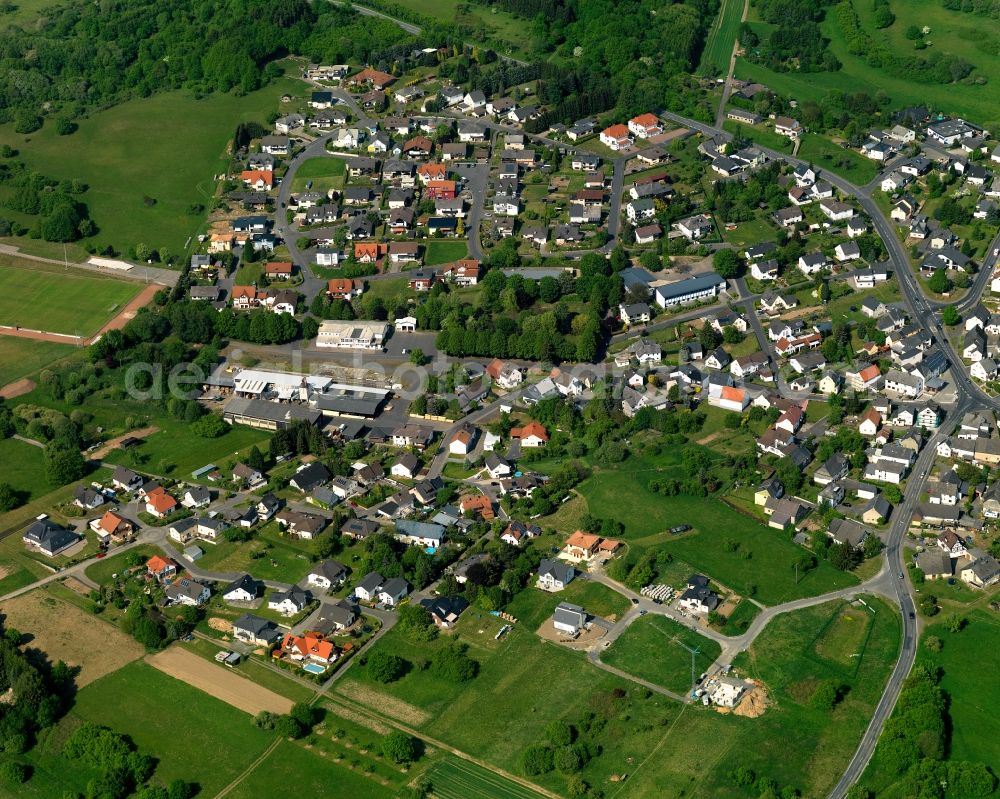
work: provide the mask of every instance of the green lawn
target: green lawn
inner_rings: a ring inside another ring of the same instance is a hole
[[[540,794],[519,784],[507,780],[471,762],[449,756],[430,769],[427,774],[433,786],[433,794],[440,799],[538,799]]]
[[[467,244],[465,240],[432,240],[427,243],[424,262],[428,266],[448,263],[468,257]]]
[[[312,182],[311,191],[327,192],[331,189],[339,189],[344,186],[346,170],[346,163],[343,159],[331,156],[327,157],[322,157],[309,158],[299,166],[292,182],[292,192],[299,192],[306,191],[306,183]]]
[[[692,688],[691,662],[691,649],[700,650],[695,657],[695,676],[708,668],[721,653],[721,645],[664,616],[648,615],[632,623],[625,631],[600,657],[604,662],[671,690],[684,694]]]
[[[734,135],[739,134],[751,140],[757,144],[780,152],[791,153],[792,147],[790,139],[774,132],[773,127],[768,127],[764,123],[754,126],[739,123],[734,120],[726,119],[723,124],[723,128]]]
[[[15,439],[0,439],[0,482],[6,482],[13,486],[15,490],[26,495],[28,500],[35,499],[49,492],[52,488],[46,476],[44,453],[42,449]]]
[[[11,325],[73,335],[89,336],[119,312],[143,287],[138,283],[84,273],[80,271],[16,266],[9,259],[0,259],[0,324]]]
[[[564,591],[553,593],[533,588],[520,592],[508,606],[507,611],[517,618],[526,628],[534,630],[544,621],[551,616],[556,606],[561,602],[568,602],[582,606],[590,614],[607,618],[611,617],[620,618],[629,607],[629,600],[621,594],[602,584],[578,577]]]
[[[0,336],[0,388],[8,382],[12,382],[31,375],[43,368],[51,365],[77,352],[77,348],[71,345],[25,339],[7,336]]]
[[[506,45],[500,49],[507,55],[515,55],[527,57],[532,49],[525,31],[528,22],[494,6],[489,7],[462,3],[457,0],[396,0],[396,4],[432,19],[455,25],[473,40],[479,41],[485,38],[497,39],[499,44]]]
[[[797,157],[812,162],[815,166],[835,173],[858,185],[867,184],[879,174],[880,167],[878,163],[861,155],[854,150],[845,148],[820,135],[808,133],[802,137]]]
[[[158,759],[154,780],[163,784],[178,777],[199,784],[201,795],[212,796],[248,767],[264,750],[273,739],[273,734],[254,727],[250,716],[140,661],[136,661],[100,679],[81,690],[64,725],[83,720],[106,725],[130,736],[141,750]],[[65,764],[71,772],[77,765]]]
[[[188,479],[193,471],[211,463],[221,466],[224,461],[235,460],[235,454],[256,445],[261,446],[269,439],[270,433],[243,426],[233,426],[220,438],[203,438],[193,433],[188,424],[167,418],[160,418],[154,422],[161,430],[143,439],[136,449],[146,459],[144,468],[157,475]],[[132,466],[131,455],[125,451],[117,450],[105,457],[108,462]]]
[[[703,74],[711,74],[714,70],[723,75],[727,73],[735,42],[739,31],[744,4],[744,0],[723,0],[722,6],[716,19],[708,34],[708,38],[702,53],[698,71]]]
[[[126,552],[110,556],[87,567],[85,571],[86,577],[98,584],[103,585],[111,581],[113,574],[120,574],[127,566],[127,559],[140,556],[145,560],[157,554],[163,555],[162,550],[151,545],[142,544]]]
[[[205,554],[198,562],[199,567],[212,571],[233,572],[252,572],[257,578],[295,583],[304,577],[309,568],[311,549],[308,542],[293,542],[279,535],[276,522],[263,526],[251,541],[235,543],[224,541],[203,547]]]
[[[245,96],[215,93],[198,100],[185,91],[161,93],[131,101],[79,120],[79,131],[68,137],[58,136],[52,124],[27,137],[15,133],[11,124],[0,126],[0,143],[13,145],[30,167],[56,179],[78,178],[90,187],[82,197],[100,231],[91,240],[102,247],[110,243],[121,249],[141,242],[153,249],[165,248],[175,255],[182,252],[189,237],[194,235],[204,223],[205,212],[191,213],[192,204],[207,205],[214,191],[213,176],[228,168],[227,145],[238,122],[252,120],[264,123],[268,113],[282,110],[278,100],[283,94],[302,95],[306,87],[300,81],[284,78]],[[143,200],[147,196],[156,202],[151,205]]]
[[[1000,619],[995,611],[980,609],[967,614],[968,624],[962,631],[953,634],[944,623],[931,624],[924,629],[917,655],[917,663],[942,670],[941,686],[950,699],[948,710],[951,721],[949,758],[954,761],[978,761],[994,767],[1000,760],[1000,722],[993,710],[1000,697],[1000,685],[993,679],[984,679],[983,654],[994,651],[1000,644]],[[878,796],[888,799],[904,799],[906,790],[882,769],[876,755],[861,782],[877,791]],[[923,645],[930,636],[939,638],[943,643],[942,651],[935,653]]]

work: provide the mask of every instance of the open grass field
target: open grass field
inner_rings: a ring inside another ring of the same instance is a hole
[[[780,152],[791,153],[792,145],[789,139],[774,132],[773,128],[769,127],[763,123],[755,126],[743,124],[727,118],[723,123],[723,128],[729,132],[743,136],[757,144]]]
[[[831,9],[821,27],[822,33],[830,39],[832,51],[843,65],[838,72],[815,73],[775,72],[761,65],[738,59],[736,70],[737,77],[763,83],[784,96],[801,101],[813,99],[821,102],[828,92],[848,86],[854,91],[865,91],[874,96],[879,90],[889,95],[893,106],[925,105],[937,112],[965,117],[993,130],[1000,119],[1000,85],[994,78],[1000,71],[1000,31],[984,17],[945,9],[939,0],[891,0],[891,9],[896,17],[895,23],[886,30],[876,31],[871,21],[872,3],[855,2],[854,6],[869,34],[887,40],[893,49],[908,53],[913,51],[913,43],[905,38],[905,31],[911,25],[931,28],[926,40],[931,44],[921,55],[936,51],[960,56],[976,67],[971,77],[985,77],[985,83],[922,84],[891,76],[880,70],[869,67],[862,59],[849,53],[844,35]],[[767,25],[756,23],[754,27],[766,32]]]
[[[802,136],[798,157],[811,162],[818,168],[825,169],[839,175],[856,184],[863,185],[873,180],[879,173],[879,164],[850,149],[844,148],[824,137],[814,134],[808,133]]]
[[[0,31],[15,24],[20,24],[36,18],[49,7],[56,4],[56,0],[18,0],[18,2],[10,4],[11,8],[0,16]]]
[[[584,766],[583,777],[610,797],[648,799],[665,796],[741,798],[746,796],[727,776],[736,762],[801,790],[809,798],[824,796],[849,758],[878,699],[898,646],[898,621],[890,609],[877,600],[867,600],[879,610],[856,668],[836,665],[841,653],[857,647],[835,632],[821,643],[828,657],[817,657],[818,632],[837,628],[831,621],[841,613],[843,602],[834,602],[775,618],[737,665],[744,675],[763,679],[775,704],[758,720],[719,714],[699,706],[682,706],[657,694],[646,695],[633,684],[596,670],[581,655],[541,641],[522,622],[500,642],[476,640],[461,624],[459,633],[481,665],[479,676],[463,686],[439,680],[425,670],[415,669],[398,681],[383,687],[368,680],[363,669],[354,669],[337,685],[336,692],[377,714],[395,717],[468,753],[518,774],[520,751],[539,739],[548,720],[560,717],[572,723],[584,710],[609,711],[607,726],[597,739],[602,753]],[[831,713],[810,709],[808,699],[817,679],[837,678],[850,688],[845,701]],[[442,641],[416,645],[393,629],[376,646],[414,661],[431,657]],[[534,779],[539,785],[565,794],[565,778],[553,773]],[[606,705],[609,690],[625,688],[627,709],[609,710]],[[628,774],[627,783],[610,782],[611,774]],[[559,686],[558,709],[552,707],[553,686]],[[483,715],[486,708],[503,707],[503,713]],[[677,666],[690,672],[689,659]]]
[[[424,261],[426,265],[436,265],[448,263],[467,257],[468,253],[467,243],[463,240],[432,240],[427,243]]]
[[[917,663],[942,670],[941,686],[949,696],[950,736],[949,758],[954,761],[971,760],[995,766],[1000,760],[1000,722],[992,709],[1000,698],[1000,687],[996,680],[984,679],[983,653],[994,652],[1000,644],[1000,619],[994,611],[978,609],[966,615],[969,624],[960,632],[952,633],[944,623],[928,625],[923,632],[917,654]],[[894,777],[883,770],[876,755],[861,782],[887,799],[903,799],[907,795],[904,786],[893,782]],[[931,636],[939,638],[943,643],[942,651],[935,653],[930,651],[923,643]]]
[[[44,450],[13,438],[0,439],[0,482],[7,482],[17,491],[26,496],[29,500],[38,498],[48,492],[51,488],[46,475]]]
[[[685,693],[692,688],[691,673],[691,654],[685,647],[700,650],[695,657],[696,675],[707,669],[721,653],[721,645],[666,617],[658,615],[648,615],[633,622],[612,645],[600,655],[603,662],[679,693]]]
[[[702,74],[711,74],[716,71],[723,76],[727,73],[735,42],[739,31],[745,0],[723,0],[719,13],[713,25],[709,31],[707,41],[703,50],[698,70]]]
[[[653,478],[682,476],[679,454],[673,450],[659,455],[637,455],[612,468],[600,469],[577,488],[592,513],[623,522],[627,539],[642,547],[655,546],[671,553],[675,558],[708,575],[729,588],[767,604],[777,604],[798,597],[820,594],[857,583],[855,576],[836,570],[824,561],[814,570],[796,579],[794,567],[803,550],[780,531],[771,529],[728,506],[720,498],[665,497],[651,491],[647,485]],[[693,525],[695,531],[678,537],[656,537],[671,527],[684,523]],[[731,552],[727,545],[731,541],[738,543],[739,548]]]
[[[52,661],[62,660],[72,667],[79,667],[75,685],[83,687],[141,657],[145,650],[135,640],[115,627],[97,619],[75,606],[59,600],[44,591],[35,590],[16,598],[3,602],[0,606],[5,625],[32,635],[30,646],[45,652]]]
[[[312,191],[326,192],[332,189],[339,189],[344,186],[346,170],[346,163],[343,159],[330,156],[311,158],[302,163],[295,172],[295,176],[292,182],[292,192],[299,192],[306,191],[306,183],[312,182]]]
[[[18,267],[5,260],[0,260],[0,324],[85,336],[95,333],[124,307],[143,287],[138,283],[82,273],[77,270],[55,270]]]
[[[260,446],[268,440],[270,433],[243,426],[233,426],[220,438],[202,438],[193,433],[188,424],[164,417],[156,422],[160,430],[144,439],[136,448],[147,459],[144,466],[154,474],[188,479],[192,471],[213,462],[220,466],[227,460],[234,459],[236,454],[255,445]],[[116,450],[107,456],[106,461],[131,466],[130,455],[123,450]]]
[[[305,88],[300,81],[284,78],[245,96],[215,93],[198,100],[182,90],[130,101],[80,120],[78,131],[69,137],[58,136],[51,124],[27,137],[15,133],[11,124],[0,126],[0,144],[11,144],[30,167],[56,179],[78,178],[90,187],[82,197],[100,231],[91,240],[103,247],[110,243],[121,249],[140,243],[157,250],[164,248],[176,255],[183,251],[188,237],[194,235],[204,222],[205,212],[191,213],[192,204],[206,205],[214,190],[213,177],[228,166],[226,147],[238,122],[252,120],[264,122],[268,113],[280,109],[279,98],[284,94],[301,95]],[[178,131],[193,131],[193,135],[178,135]],[[154,199],[156,204],[145,203],[144,196]]]
[[[31,375],[38,371],[74,354],[78,349],[72,345],[26,339],[0,335],[0,388],[7,384]],[[43,317],[36,317],[35,322],[43,322]]]
[[[273,739],[273,734],[256,728],[247,714],[186,684],[163,673],[142,661],[136,661],[79,691],[71,716],[107,725],[131,736],[140,749],[159,759],[156,775],[158,781],[166,782],[179,777],[199,783],[201,795],[213,796],[250,765]]]
[[[431,768],[427,774],[433,786],[433,795],[442,799],[537,799],[542,795],[523,786],[509,781],[471,762],[452,757],[448,757]]]

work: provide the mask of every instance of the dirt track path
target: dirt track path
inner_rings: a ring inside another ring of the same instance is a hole
[[[28,393],[34,389],[36,385],[31,379],[23,378],[12,382],[0,388],[0,397],[7,399],[11,399]]]
[[[123,440],[127,438],[134,438],[141,439],[156,433],[161,429],[156,426],[149,426],[111,439],[103,444],[100,448],[93,452],[85,456],[92,460],[99,461],[103,459],[120,445]]]

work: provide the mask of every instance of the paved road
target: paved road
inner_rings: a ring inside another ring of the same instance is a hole
[[[179,271],[144,264],[134,265],[131,270],[120,270],[103,267],[88,263],[76,263],[29,254],[22,251],[17,246],[8,244],[0,244],[0,253],[11,255],[17,258],[55,265],[66,268],[79,269],[121,279],[147,283],[157,283],[166,286],[174,286],[177,282],[180,275]]]

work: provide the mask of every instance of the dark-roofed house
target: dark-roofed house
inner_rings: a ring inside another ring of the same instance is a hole
[[[566,602],[561,602],[555,609],[553,613],[553,625],[556,630],[575,636],[586,624],[587,615],[585,611],[581,606]]]
[[[380,603],[390,606],[395,606],[405,598],[409,593],[410,587],[405,579],[398,577],[387,579],[379,590],[377,596]]]
[[[432,597],[419,600],[419,604],[429,612],[436,626],[447,629],[454,625],[463,611],[468,607],[469,603],[464,597],[458,596],[450,597]]]
[[[307,585],[328,590],[343,583],[347,576],[347,568],[342,564],[333,560],[325,560],[312,567],[307,577]]]
[[[831,521],[829,526],[828,534],[836,544],[847,544],[853,547],[859,547],[871,533],[866,527],[853,520],[836,518]]]
[[[263,587],[263,583],[255,579],[250,574],[245,574],[232,582],[221,591],[222,597],[226,602],[251,602],[257,599]]]
[[[364,576],[354,590],[354,594],[360,599],[364,601],[370,601],[374,600],[385,579],[382,575],[377,572],[370,572]]]
[[[354,623],[358,616],[358,608],[344,599],[330,604],[323,604],[319,611],[319,620],[312,626],[315,631],[325,635],[346,629]]]
[[[319,486],[327,482],[331,478],[331,474],[327,468],[320,462],[314,462],[305,466],[295,473],[288,483],[303,493],[310,493]]]
[[[36,520],[26,529],[22,539],[28,546],[50,557],[57,555],[81,541],[81,537],[77,533],[66,529],[47,518],[41,518]]]
[[[566,587],[575,577],[575,571],[573,567],[561,561],[543,559],[539,564],[537,586],[542,589],[549,591],[559,591]]]
[[[712,611],[719,605],[719,597],[710,589],[708,578],[702,575],[696,574],[689,577],[686,590],[681,595],[677,605],[684,610],[695,613],[707,613]]]
[[[250,614],[244,614],[233,622],[233,634],[235,639],[245,643],[264,646],[268,646],[282,636],[276,625],[272,622]]]

